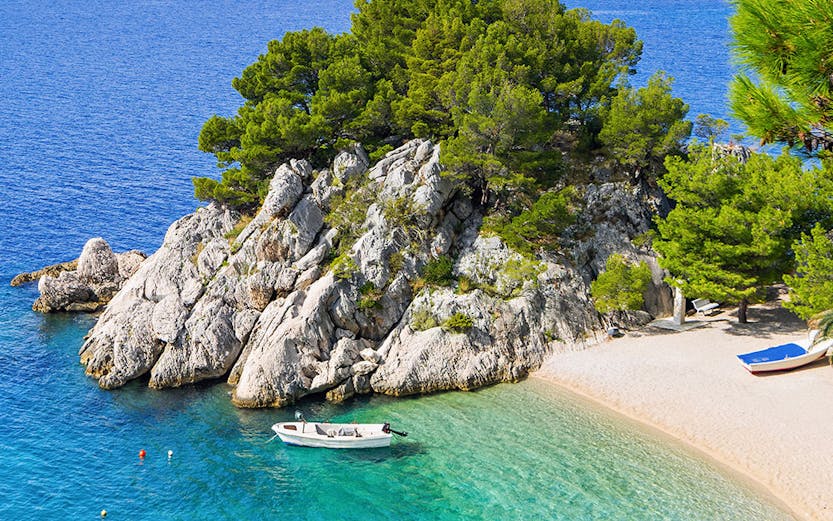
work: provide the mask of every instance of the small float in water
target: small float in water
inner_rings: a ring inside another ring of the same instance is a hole
[[[402,432],[391,429],[389,423],[373,424],[343,423],[315,422],[307,422],[300,412],[296,412],[296,421],[277,423],[271,428],[283,442],[290,445],[324,448],[349,449],[390,447],[393,434],[406,437],[408,432]]]
[[[818,331],[810,331],[807,339],[799,340],[795,342],[781,345],[758,351],[737,355],[743,366],[752,373],[789,370],[811,363],[823,357],[828,350],[833,344],[833,339],[826,339],[814,342]]]

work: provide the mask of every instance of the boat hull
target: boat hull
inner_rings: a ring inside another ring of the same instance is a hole
[[[760,351],[738,355],[738,357],[744,367],[752,373],[756,373],[791,370],[809,364],[823,357],[831,345],[833,345],[833,340],[826,340],[814,345],[810,345],[810,340],[793,343],[796,347],[800,347],[803,353],[797,354],[780,359],[753,362],[747,360],[754,359],[757,354],[766,352],[767,350]]]
[[[384,424],[335,424],[319,423],[288,422],[275,424],[272,428],[283,442],[290,445],[320,448],[343,449],[359,449],[388,447],[391,443],[392,435],[383,431]]]

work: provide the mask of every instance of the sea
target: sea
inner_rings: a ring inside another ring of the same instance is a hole
[[[456,392],[409,398],[365,397],[338,406],[310,399],[283,410],[239,410],[230,404],[227,384],[209,383],[156,392],[140,382],[106,392],[85,376],[76,354],[94,319],[84,314],[38,314],[29,308],[37,295],[36,286],[8,287],[14,274],[76,257],[87,239],[101,235],[118,251],[136,248],[153,253],[171,222],[199,206],[192,194],[191,176],[218,174],[212,157],[196,150],[200,124],[213,114],[232,115],[241,100],[229,82],[284,32],[319,25],[333,32],[348,31],[352,0],[0,0],[0,520],[99,520],[103,509],[114,520],[286,519],[301,520],[791,520],[779,505],[718,465],[638,425],[536,379],[464,393]],[[692,117],[701,112],[728,119],[725,98],[732,67],[728,49],[730,3],[719,0],[568,1],[570,7],[588,6],[600,20],[621,19],[636,28],[646,47],[634,85],[642,85],[660,68],[675,77],[674,92],[689,103]],[[272,438],[271,424],[290,419],[297,407],[309,418],[366,422],[388,421],[411,434],[386,449],[339,452],[289,447]]]

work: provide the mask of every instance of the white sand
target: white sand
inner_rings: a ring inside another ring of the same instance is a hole
[[[586,350],[553,355],[535,375],[564,386],[620,412],[656,427],[688,443],[755,480],[792,509],[795,514],[807,519],[833,520],[833,368],[829,367],[827,358],[801,369],[764,376],[753,376],[742,367],[734,355],[795,340],[806,334],[805,324],[776,306],[757,306],[750,309],[750,324],[739,325],[734,314],[725,313],[711,318],[705,326],[680,333],[649,328]]]

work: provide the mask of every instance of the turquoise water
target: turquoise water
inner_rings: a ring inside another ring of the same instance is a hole
[[[104,508],[112,519],[307,519],[311,520],[592,519],[785,519],[786,514],[687,452],[536,381],[413,399],[371,398],[337,406],[311,401],[299,404],[309,417],[364,421],[388,420],[413,434],[389,449],[360,452],[315,451],[268,442],[272,423],[290,418],[294,411],[251,411],[232,408],[225,384],[205,384],[167,392],[151,391],[139,383],[114,392],[100,391],[78,363],[77,350],[92,321],[84,315],[43,316],[30,311],[36,288],[10,288],[7,283],[16,272],[75,257],[88,237],[102,235],[117,249],[156,249],[171,221],[194,208],[190,176],[216,172],[212,160],[195,149],[200,123],[213,113],[230,114],[240,101],[229,80],[285,31],[320,24],[335,32],[347,29],[352,1],[136,1],[0,0],[0,202],[0,456],[0,519],[95,519]],[[615,2],[600,2],[636,25],[646,43],[645,62],[650,64],[699,38],[702,50],[684,59],[728,74],[728,64],[716,65],[707,58],[722,51],[725,2],[642,2],[643,15]],[[718,94],[703,94],[703,84],[673,70],[678,79],[676,89],[697,111],[723,115]],[[699,21],[669,33],[655,12]],[[149,454],[143,463],[136,456],[141,448]]]

